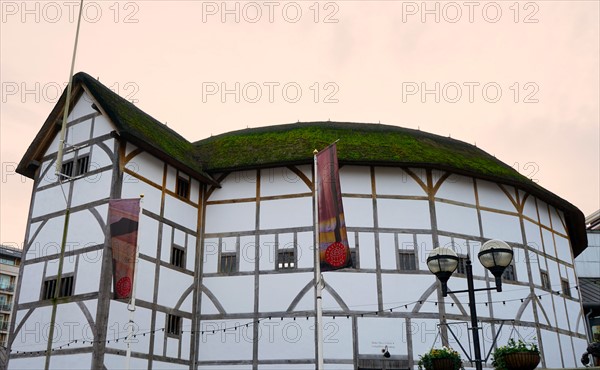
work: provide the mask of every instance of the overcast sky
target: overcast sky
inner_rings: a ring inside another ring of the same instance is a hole
[[[236,129],[303,121],[325,120],[382,123],[415,128],[473,143],[578,207],[587,215],[600,208],[599,1],[468,2],[354,1],[239,2],[181,1],[85,1],[75,71],[87,72],[192,141]],[[68,79],[79,2],[61,1],[2,1],[0,67],[2,87],[0,122],[2,165],[0,243],[22,246],[33,181],[14,174],[14,169],[55,104]]]

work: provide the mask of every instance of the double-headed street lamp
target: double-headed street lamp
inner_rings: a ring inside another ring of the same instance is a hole
[[[442,285],[442,293],[445,298],[448,293],[462,293],[467,292],[469,295],[469,302],[475,359],[474,360],[477,370],[482,370],[482,363],[479,339],[479,331],[477,313],[476,309],[475,292],[482,291],[493,290],[494,288],[482,288],[474,289],[472,266],[470,257],[467,253],[466,268],[466,273],[468,288],[467,290],[454,291],[448,292],[447,286],[447,282],[450,277],[457,268],[459,261],[458,255],[451,249],[447,247],[438,247],[433,250],[427,259],[427,264],[430,271],[437,276]],[[478,255],[481,264],[489,270],[495,277],[496,286],[495,289],[499,292],[503,291],[501,277],[504,271],[510,264],[513,258],[513,252],[511,247],[505,242],[498,240],[489,240],[483,244]]]

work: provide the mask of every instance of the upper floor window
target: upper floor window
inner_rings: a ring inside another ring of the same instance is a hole
[[[540,272],[541,280],[541,284],[543,288],[551,290],[551,286],[549,277],[548,272],[541,270]]]
[[[189,180],[179,176],[177,177],[176,186],[176,191],[177,195],[183,198],[188,199],[189,199],[190,186],[190,182]]]
[[[173,245],[171,249],[171,258],[170,263],[175,266],[183,268],[185,268],[185,250],[179,246]]]
[[[398,267],[400,271],[413,271],[417,269],[416,266],[416,256],[414,250],[408,251],[410,250],[400,250],[399,253]]]
[[[220,261],[219,272],[224,273],[232,273],[237,271],[237,257],[235,253],[222,253],[220,259]]]
[[[60,290],[58,296],[59,297],[73,296],[74,281],[74,277],[72,276],[65,276],[61,278]],[[50,279],[46,279],[43,284],[42,299],[51,299],[55,297],[56,293],[58,278],[52,278]]]
[[[82,175],[88,172],[89,168],[89,155],[85,155],[87,156],[79,157],[77,160],[77,176]]]
[[[72,160],[70,161],[64,162],[62,163],[61,172],[63,178],[67,178],[67,179],[72,177],[73,173],[74,162]]]
[[[181,332],[181,318],[180,316],[168,314],[167,317],[167,327],[166,329],[167,335],[175,336],[179,336]]]
[[[568,297],[572,297],[570,288],[569,281],[566,279],[561,279],[561,287],[563,295],[567,296]]]
[[[278,270],[287,269],[295,269],[296,265],[295,259],[295,255],[294,250],[279,250],[277,253],[277,268]]]
[[[507,281],[516,281],[515,271],[514,266],[515,265],[511,264],[507,266],[502,275],[502,278]]]
[[[467,266],[467,257],[461,256],[459,256],[458,264],[457,267],[456,272],[459,274],[466,274]]]
[[[356,248],[351,248],[350,250],[351,258],[352,268],[359,268],[358,257],[357,251]]]

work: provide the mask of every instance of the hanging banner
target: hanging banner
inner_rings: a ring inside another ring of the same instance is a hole
[[[139,214],[140,212],[140,199],[115,199],[109,201],[109,214],[108,221],[110,229],[113,269],[113,285],[114,297],[117,299],[126,299],[131,298],[133,285],[135,263],[137,243]]]
[[[319,238],[319,256],[321,267],[321,271],[329,271],[344,268],[352,264],[344,217],[342,202],[341,189],[339,179],[337,153],[336,144],[334,143],[316,155],[317,165],[318,200]]]

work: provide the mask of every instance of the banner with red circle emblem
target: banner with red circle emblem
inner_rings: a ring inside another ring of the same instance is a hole
[[[319,238],[319,254],[321,267],[321,271],[327,271],[339,269],[350,266],[352,263],[344,217],[340,183],[339,180],[339,172],[336,143],[334,143],[316,155],[317,169],[318,198]]]
[[[126,299],[131,298],[132,294],[137,243],[139,215],[140,211],[140,199],[113,199],[109,201],[109,214],[108,221],[110,229],[113,270],[113,283],[114,297],[117,299]]]

